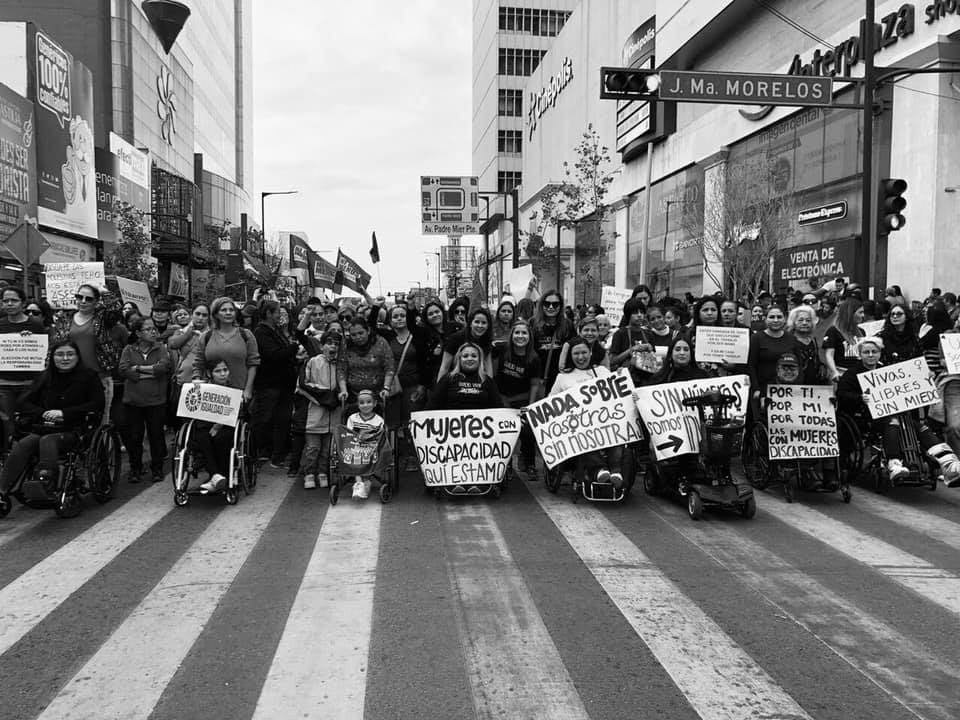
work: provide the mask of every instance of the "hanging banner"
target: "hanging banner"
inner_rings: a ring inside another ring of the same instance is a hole
[[[857,378],[864,394],[870,394],[870,401],[866,403],[872,419],[877,419],[938,403],[941,397],[925,359],[922,356],[859,374]]]
[[[696,326],[695,349],[696,361],[704,363],[721,363],[725,361],[732,364],[747,364],[749,352],[750,336],[750,330],[746,328],[715,326]]]
[[[941,349],[944,360],[944,365],[948,374],[960,374],[960,333],[947,333],[940,336]]]
[[[491,409],[476,411],[450,410],[412,413],[409,427],[426,486],[476,485],[500,483],[503,479],[519,437],[521,425],[519,411],[510,409]]]
[[[45,265],[46,299],[53,309],[76,309],[76,303],[75,296],[80,285],[89,284],[99,289],[106,286],[103,262],[88,262],[86,263],[55,263]]]
[[[17,333],[8,333],[0,335],[0,372],[22,372],[41,371],[45,369],[50,337],[44,333],[23,334]]]
[[[525,408],[525,414],[546,464],[551,469],[567,459],[593,451],[635,442],[642,438],[636,404],[633,400],[634,386],[628,369],[622,369],[616,373],[592,379],[568,390],[547,397]]]
[[[37,217],[37,173],[33,103],[25,99],[5,85],[0,85],[0,162],[0,240],[5,239],[24,222],[35,222]]]
[[[181,388],[177,413],[179,417],[198,420],[232,427],[236,425],[243,397],[243,390],[211,383],[188,383]]]
[[[657,460],[666,460],[685,454],[698,453],[700,445],[700,421],[697,409],[685,407],[682,400],[714,391],[733,395],[738,399],[728,410],[729,416],[742,417],[746,416],[750,384],[748,375],[735,375],[718,378],[710,378],[642,387],[636,390],[636,405],[650,436],[650,444]]]
[[[609,318],[611,328],[615,328],[619,327],[622,317],[624,304],[632,297],[632,290],[624,290],[611,286],[602,286],[600,306],[604,309],[604,314]]]
[[[145,283],[117,276],[116,280],[121,298],[124,303],[129,302],[136,304],[141,315],[145,317],[149,316],[152,311],[153,303],[151,295],[148,287]]]
[[[767,389],[768,407],[768,444],[770,460],[814,459],[839,456],[836,415],[833,399],[834,391],[832,386],[784,385],[769,385]]]

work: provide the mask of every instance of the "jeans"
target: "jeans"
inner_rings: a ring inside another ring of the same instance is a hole
[[[230,454],[233,448],[234,428],[229,426],[224,426],[219,429],[216,435],[211,436],[209,427],[195,425],[191,435],[191,439],[199,449],[204,459],[205,466],[210,475],[219,474],[227,478],[229,470],[229,462]]]
[[[66,451],[73,447],[78,441],[77,434],[70,432],[65,433],[53,433],[44,435],[30,434],[22,438],[15,443],[0,473],[0,492],[6,493],[23,473],[34,456],[39,455],[38,469],[56,474],[58,470],[59,463]]]
[[[331,433],[306,433],[305,438],[305,443],[299,465],[298,479],[302,479],[306,475],[327,474],[330,461]]]
[[[152,473],[161,474],[166,454],[166,446],[164,434],[164,424],[167,406],[163,405],[141,407],[127,404],[125,406],[127,422],[126,443],[129,456],[130,467],[131,473],[141,473],[143,464],[143,444],[145,428],[149,444],[151,460],[150,465]]]
[[[274,464],[282,464],[288,448],[291,419],[293,408],[293,391],[285,388],[260,387],[255,389],[251,414],[251,418],[254,448],[259,457],[266,457],[268,452],[271,460]]]
[[[2,428],[3,436],[0,448],[6,448],[10,446],[10,440],[15,430],[15,426],[13,418],[17,407],[17,401],[20,395],[30,388],[32,382],[28,381],[20,384],[0,385],[0,422],[2,422]]]

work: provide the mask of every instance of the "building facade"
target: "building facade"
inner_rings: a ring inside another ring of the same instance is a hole
[[[692,0],[678,9],[676,3],[660,1],[583,0],[529,79],[526,99],[572,65],[573,75],[527,140],[522,161],[521,205],[527,218],[562,170],[586,125],[592,124],[614,156],[609,171],[615,174],[606,202],[612,207],[611,242],[602,244],[581,233],[565,289],[580,301],[583,290],[577,267],[602,269],[598,284],[649,284],[657,294],[683,295],[731,289],[719,263],[705,251],[717,229],[712,219],[765,194],[776,198],[787,216],[773,230],[747,221],[732,237],[737,245],[770,240],[769,264],[761,283],[775,291],[816,287],[840,273],[865,285],[899,284],[911,297],[924,298],[932,287],[956,290],[953,270],[960,259],[960,245],[953,236],[958,215],[960,91],[951,73],[908,76],[883,86],[874,120],[874,178],[902,178],[908,182],[905,228],[875,239],[875,274],[865,278],[870,244],[860,238],[863,141],[862,115],[858,110],[824,107],[800,108],[677,103],[665,114],[662,102],[645,109],[599,98],[599,67],[652,62],[656,68],[834,76],[834,103],[847,104],[857,101],[855,79],[863,75],[860,36],[862,3],[774,1],[764,8],[751,3]],[[954,67],[960,59],[960,16],[951,3],[907,2],[877,2],[877,66]],[[640,275],[641,253],[646,251],[645,274]],[[807,32],[783,20],[794,17]]]

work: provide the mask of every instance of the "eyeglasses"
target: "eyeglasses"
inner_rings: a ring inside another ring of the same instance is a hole
[[[549,308],[559,308],[561,304],[559,301],[544,301],[543,306]]]
[[[35,316],[41,316],[42,312],[39,310],[27,310],[26,309],[25,314]]]
[[[890,312],[890,317],[905,316],[905,312],[901,311],[894,311]]]
[[[70,352],[57,352],[52,356],[56,359],[69,359],[77,357],[77,353],[72,351]]]
[[[76,294],[74,297],[77,302],[93,302],[97,299],[93,296],[91,296],[80,294]]]
[[[466,315],[466,311],[462,309],[458,309],[455,311],[455,315]]]

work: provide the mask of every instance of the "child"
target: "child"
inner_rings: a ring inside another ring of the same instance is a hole
[[[195,421],[192,436],[202,452],[206,468],[210,475],[208,480],[200,485],[201,493],[207,494],[223,490],[229,466],[229,458],[233,447],[234,427],[200,421]],[[229,386],[230,372],[228,364],[224,359],[216,363],[211,371],[211,382],[218,385]]]
[[[375,413],[375,400],[373,392],[369,390],[361,390],[357,395],[358,412],[351,414],[348,418],[346,424],[347,429],[357,433],[358,439],[362,442],[374,440],[384,428],[384,419]],[[353,498],[364,499],[368,498],[371,485],[371,476],[356,476],[353,492]]]
[[[298,463],[298,478],[302,480],[304,489],[325,488],[329,485],[326,471],[329,466],[329,454],[332,431],[340,424],[341,418],[337,395],[336,364],[340,340],[338,335],[327,330],[320,338],[321,353],[309,359],[301,372],[297,389],[297,396],[305,398],[308,403],[304,428],[305,436],[303,451]]]

